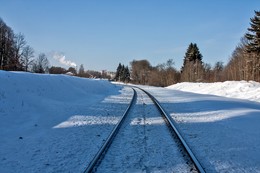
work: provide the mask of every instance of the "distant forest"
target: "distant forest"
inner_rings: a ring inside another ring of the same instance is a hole
[[[15,71],[24,71],[36,73],[65,74],[65,73],[82,77],[93,78],[106,78],[122,82],[131,82],[137,84],[160,86],[168,86],[180,82],[216,82],[230,80],[251,80],[260,82],[260,11],[255,11],[255,15],[250,20],[250,26],[244,36],[243,36],[235,49],[226,65],[222,62],[218,61],[212,67],[210,64],[203,62],[203,56],[196,43],[190,43],[184,56],[183,64],[180,70],[177,70],[174,66],[174,61],[171,59],[163,63],[153,67],[148,60],[133,60],[130,64],[130,68],[120,63],[117,68],[115,74],[104,72],[91,71],[89,70],[85,71],[83,65],[80,65],[79,70],[72,67],[66,69],[59,67],[50,66],[47,56],[43,53],[41,53],[35,57],[33,48],[27,44],[24,35],[20,33],[15,34],[11,28],[0,18],[0,70]]]

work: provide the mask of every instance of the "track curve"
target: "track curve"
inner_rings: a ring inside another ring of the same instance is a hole
[[[161,105],[158,100],[147,91],[138,87],[141,90],[147,94],[153,101],[157,106],[160,111],[161,111],[162,115],[166,120],[169,125],[168,127],[172,130],[173,130],[176,135],[177,135],[179,140],[181,141],[182,145],[185,149],[194,163],[197,169],[200,173],[205,173],[205,172],[203,168],[198,160],[188,145],[185,141],[181,134],[175,125],[174,121],[170,115],[168,115]]]
[[[124,149],[122,151],[118,151],[118,148],[123,148],[125,144],[119,144],[117,142],[113,142],[114,139],[120,138],[120,132],[121,134],[121,141],[125,142],[132,137],[128,135],[136,135],[126,144],[131,146],[128,148],[139,148],[139,154],[134,156],[130,153],[131,157],[139,157],[139,166],[136,161],[132,161],[133,163],[136,162],[136,166],[134,166],[137,170],[129,170],[132,171],[140,171],[151,172],[160,170],[161,165],[156,165],[157,161],[149,157],[150,153],[155,152],[152,150],[160,150],[160,157],[164,157],[164,155],[175,154],[178,152],[177,150],[181,151],[181,154],[177,154],[178,158],[183,157],[187,165],[184,172],[199,172],[204,173],[204,170],[181,135],[178,131],[174,124],[174,120],[166,113],[158,101],[148,92],[141,88],[137,87],[132,87],[134,93],[130,104],[124,114],[107,139],[99,151],[95,156],[89,165],[83,173],[91,172],[95,172],[101,163],[102,159],[104,158],[106,153],[109,149],[112,143],[117,143],[112,149],[114,153],[118,153],[125,154]],[[164,120],[168,127],[164,126],[160,127],[158,130],[154,131],[154,129],[160,126],[153,127],[152,124],[146,119],[149,119],[148,114],[156,114],[156,118],[160,117]],[[155,139],[151,140],[151,135],[154,135],[156,132],[158,140],[164,141],[162,144],[168,147],[159,147],[158,142],[154,143]],[[170,144],[168,139],[165,141],[164,136],[168,136],[170,135],[160,135],[165,133],[165,128],[173,137],[172,144]],[[148,109],[144,107],[147,103],[151,107],[149,102],[147,102],[147,98],[151,99],[150,102],[154,103],[156,108],[149,108],[153,110],[147,113]],[[135,131],[129,132],[134,128],[130,126],[136,118],[139,121],[135,129],[140,129]],[[169,164],[175,164],[180,162],[178,161],[174,162],[169,159],[163,162],[169,162]],[[112,166],[104,166],[100,172],[106,171],[106,168],[110,168]],[[112,162],[115,155],[105,162]],[[140,102],[140,98],[143,103],[137,107],[137,102]],[[124,164],[121,164],[121,167],[127,166],[128,163]],[[166,172],[173,171],[170,167]],[[126,156],[126,161],[130,159],[129,156]],[[117,172],[120,167],[115,170],[111,170]],[[127,117],[129,113],[132,117]],[[141,114],[140,112],[141,108],[143,112]],[[141,118],[136,116],[140,114]],[[168,146],[163,143],[169,143]],[[135,111],[139,109],[139,112],[135,112]],[[156,113],[156,109],[160,113]],[[159,130],[163,127],[163,131]],[[121,126],[125,123],[124,127]],[[174,146],[176,148],[170,148]],[[139,126],[142,124],[143,127]],[[122,156],[117,156],[120,158]],[[135,90],[139,90],[138,92]],[[139,136],[143,135],[143,137]],[[125,136],[123,141],[123,137]],[[167,163],[163,163],[164,165]]]
[[[129,105],[125,111],[123,115],[115,127],[112,131],[107,139],[98,152],[94,157],[92,161],[91,161],[89,165],[84,171],[84,173],[89,173],[95,171],[95,169],[99,164],[101,160],[104,156],[104,155],[110,146],[112,142],[117,134],[125,119],[136,98],[136,91],[133,89],[134,94],[133,95],[131,101]]]

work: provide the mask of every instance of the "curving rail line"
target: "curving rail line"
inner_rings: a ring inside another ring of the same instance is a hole
[[[109,148],[114,139],[123,123],[126,118],[127,115],[137,97],[136,90],[132,88],[134,92],[132,99],[128,107],[124,113],[122,117],[109,136],[98,152],[90,163],[88,167],[84,170],[84,173],[96,172],[95,171],[96,169],[100,163],[104,156],[106,152]],[[138,87],[134,87],[141,90],[149,96],[156,106],[161,113],[162,116],[168,125],[169,129],[176,134],[177,137],[180,141],[183,147],[188,154],[195,166],[199,173],[205,173],[205,172],[200,163],[193,153],[192,151],[187,144],[184,139],[179,132],[174,123],[174,121],[171,116],[167,114],[160,104],[157,99],[144,89]]]
[[[134,93],[131,101],[129,105],[121,118],[109,136],[105,142],[102,146],[101,148],[95,156],[89,165],[84,171],[84,173],[87,173],[94,172],[97,166],[98,166],[104,155],[110,146],[112,142],[117,134],[125,119],[136,98],[136,92],[133,88]]]
[[[193,162],[194,162],[195,166],[200,173],[205,173],[205,172],[200,163],[193,153],[191,149],[189,147],[180,133],[174,124],[174,121],[171,116],[166,113],[162,107],[157,99],[148,92],[138,87],[136,87],[146,93],[151,99],[155,104],[162,114],[162,115],[169,125],[168,127],[176,134],[178,138],[181,142],[182,145],[190,157]]]

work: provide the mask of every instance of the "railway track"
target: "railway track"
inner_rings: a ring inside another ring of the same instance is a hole
[[[84,171],[84,173],[95,172],[141,172],[154,172],[158,171],[169,172],[199,172],[204,173],[204,170],[195,156],[175,126],[173,120],[163,109],[159,102],[148,92],[140,88],[133,88],[134,93],[131,102],[118,123],[113,130],[101,148],[88,166]],[[165,136],[169,136],[166,139]]]

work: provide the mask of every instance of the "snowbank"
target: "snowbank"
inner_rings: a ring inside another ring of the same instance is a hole
[[[94,151],[88,149],[88,147],[95,147],[101,143],[104,137],[95,135],[101,130],[106,131],[101,127],[93,126],[93,120],[99,121],[97,117],[101,116],[100,112],[105,112],[104,110],[98,111],[107,104],[99,104],[106,98],[112,95],[118,95],[121,88],[112,84],[105,80],[97,80],[81,78],[65,75],[48,75],[19,72],[8,72],[0,70],[0,161],[0,172],[81,172],[86,166],[86,162]],[[108,126],[102,125],[105,127],[109,130]],[[113,124],[113,121],[106,124]],[[90,118],[91,122],[88,122]]]
[[[166,88],[171,89],[184,91],[202,94],[209,94],[227,97],[243,99],[247,99],[253,101],[260,102],[260,83],[252,81],[246,82],[248,81],[226,81],[226,82],[206,83],[190,83],[188,82],[180,83],[166,87]]]

